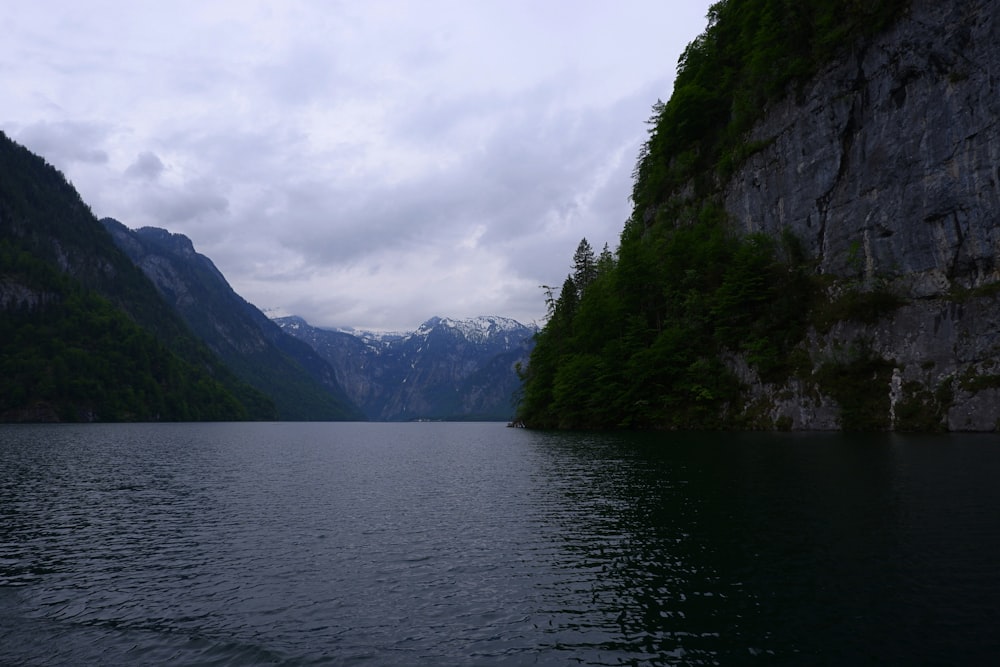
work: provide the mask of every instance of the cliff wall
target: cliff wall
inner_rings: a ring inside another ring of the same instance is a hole
[[[832,399],[829,387],[820,392],[820,369],[852,367],[857,373],[868,372],[872,391],[866,397],[870,409],[884,412],[886,428],[926,428],[929,420],[948,430],[994,430],[1000,421],[1000,263],[1000,95],[1000,3],[984,0],[960,0],[945,3],[915,0],[907,14],[885,33],[856,46],[767,111],[747,142],[760,147],[720,187],[729,217],[747,232],[794,232],[822,275],[828,276],[831,296],[846,290],[881,291],[902,297],[902,305],[871,323],[840,321],[825,331],[813,330],[803,344],[814,374],[778,386],[763,384],[737,356],[726,361],[748,387],[753,400],[742,410],[757,411],[762,426],[777,424],[802,430],[844,427],[843,405]]]

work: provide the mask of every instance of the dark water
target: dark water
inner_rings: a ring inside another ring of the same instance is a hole
[[[492,424],[189,424],[0,427],[0,665],[125,664],[283,665],[1000,664],[1000,438],[989,436],[688,435],[618,436],[539,434]]]

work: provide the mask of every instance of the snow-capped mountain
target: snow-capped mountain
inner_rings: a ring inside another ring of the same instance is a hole
[[[464,319],[441,318],[435,316],[423,323],[414,331],[405,332],[395,331],[380,331],[357,329],[349,327],[341,327],[323,330],[345,333],[364,340],[367,344],[378,345],[391,344],[407,338],[426,336],[436,329],[450,329],[456,331],[468,340],[486,344],[493,344],[502,339],[505,344],[519,344],[526,330],[533,336],[537,328],[525,325],[513,319],[499,316],[482,316]],[[283,320],[289,320],[289,327],[297,326],[295,321],[304,322],[300,317],[274,318],[280,325]]]
[[[483,316],[467,319],[433,317],[411,332],[378,332],[349,329],[325,329],[313,327],[299,317],[284,317],[273,320],[286,332],[308,343],[334,367],[338,380],[355,403],[360,405],[370,419],[390,421],[420,419],[509,419],[513,413],[514,396],[520,385],[515,368],[518,362],[526,363],[536,329],[505,317]]]
[[[459,333],[467,340],[485,344],[495,344],[502,340],[504,344],[509,346],[512,342],[518,345],[527,329],[534,333],[534,328],[528,327],[515,320],[509,318],[496,316],[480,316],[473,318],[458,320],[446,318],[433,317],[422,325],[413,335],[428,335],[435,329],[444,328],[453,330]]]

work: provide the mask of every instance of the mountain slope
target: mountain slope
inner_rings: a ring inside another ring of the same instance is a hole
[[[708,28],[683,54],[671,100],[654,107],[651,133],[635,167],[634,212],[624,228],[616,257],[590,285],[566,284],[531,359],[520,415],[531,426],[615,428],[769,428],[873,430],[994,430],[1000,422],[999,263],[1000,188],[995,159],[1000,152],[1000,102],[995,94],[1000,68],[1000,5],[973,0],[785,3],[778,0],[730,0],[713,5]]]
[[[285,333],[258,310],[234,292],[222,274],[208,258],[196,252],[189,238],[157,228],[143,228],[132,231],[114,219],[106,218],[101,221],[116,243],[151,280],[165,300],[173,306],[195,334],[242,379],[270,397],[277,407],[279,418],[285,420],[363,420],[362,412],[354,407],[336,381],[332,369],[309,347]]]
[[[0,132],[0,310],[0,419],[7,421],[162,420],[272,418],[274,408],[265,397],[240,381],[213,355],[191,335],[186,326],[160,298],[153,286],[117,247],[62,174]]]
[[[515,365],[526,360],[535,330],[507,318],[487,317],[458,320],[435,317],[424,323],[417,331],[389,335],[358,331],[336,331],[313,327],[297,316],[274,320],[285,331],[308,343],[335,368],[338,380],[356,403],[361,406],[370,419],[392,421],[420,419],[509,420],[513,413],[513,398],[520,385]]]

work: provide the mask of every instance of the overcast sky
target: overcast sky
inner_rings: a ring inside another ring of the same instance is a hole
[[[218,266],[238,293],[270,314],[299,314],[317,326],[412,330],[431,316],[467,317],[494,314],[540,324],[545,308],[541,284],[562,285],[580,238],[614,249],[630,207],[631,174],[653,104],[670,96],[678,55],[705,27],[709,0],[223,0],[28,0],[7,3],[0,17],[0,77],[3,87],[0,129],[65,172],[98,217],[112,216],[130,227],[155,226],[184,234]]]

